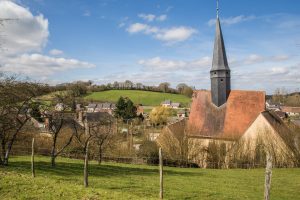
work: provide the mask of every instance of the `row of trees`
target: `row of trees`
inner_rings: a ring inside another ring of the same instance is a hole
[[[283,88],[277,88],[272,96],[272,102],[278,105],[294,106],[299,107],[300,107],[300,93],[297,89],[295,92],[290,93],[287,89]]]
[[[84,95],[88,92],[96,92],[110,90],[136,90],[151,91],[156,92],[173,93],[187,95],[185,96],[191,97],[193,92],[193,87],[191,87],[184,83],[181,83],[176,86],[176,88],[171,88],[170,83],[166,82],[161,83],[157,86],[147,86],[141,83],[134,83],[129,80],[124,81],[126,82],[120,82],[114,81],[116,82],[106,84],[98,85],[92,83],[94,82],[90,81],[78,81],[71,83],[66,83],[55,85],[57,86],[49,87],[54,91],[58,91],[71,90],[75,91],[76,96]]]

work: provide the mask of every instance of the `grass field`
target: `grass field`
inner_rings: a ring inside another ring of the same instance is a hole
[[[177,94],[163,93],[147,91],[131,90],[109,90],[111,91],[95,92],[90,94],[85,97],[85,99],[99,101],[117,102],[117,101],[121,96],[130,98],[135,104],[140,104],[148,106],[159,106],[162,101],[170,99],[174,102],[179,102],[186,106],[191,102],[191,98],[189,98],[183,95]]]
[[[159,187],[158,166],[132,165],[126,164],[106,163],[100,166],[91,161],[90,168],[89,188],[84,188],[82,179],[83,161],[63,158],[58,158],[57,167],[54,169],[49,166],[49,157],[36,157],[36,178],[31,178],[30,167],[30,157],[13,157],[10,162],[10,166],[5,168],[0,168],[0,199],[36,199],[40,200],[47,199],[119,199],[125,200],[134,199],[158,199]],[[183,199],[206,200],[241,200],[256,200],[263,199],[264,169],[236,169],[224,170],[202,169],[190,169],[165,167],[164,175],[165,199],[173,199],[179,200]],[[300,169],[275,169],[273,172],[271,195],[271,200],[295,200],[300,198]]]

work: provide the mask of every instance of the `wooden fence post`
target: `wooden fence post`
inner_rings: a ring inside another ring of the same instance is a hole
[[[34,146],[35,140],[33,137],[32,142],[32,148],[31,161],[31,165],[32,177],[35,177],[35,171],[34,156]]]
[[[272,155],[268,152],[267,151],[266,160],[266,164],[265,181],[265,189],[264,198],[265,200],[269,200],[270,198],[271,179],[272,177]]]
[[[162,149],[160,146],[159,151],[159,158],[160,174],[160,193],[159,195],[160,199],[163,199],[163,160],[162,153]]]
[[[89,143],[88,141],[86,148],[85,156],[84,167],[84,187],[88,187],[88,159],[89,151],[88,153],[89,149]]]

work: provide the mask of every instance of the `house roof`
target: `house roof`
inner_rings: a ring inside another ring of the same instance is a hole
[[[211,97],[211,91],[202,90],[200,91],[196,91],[194,92],[190,115],[187,125],[187,133],[189,136],[200,137],[218,138],[227,139],[236,139],[242,136],[244,133],[259,115],[261,112],[265,111],[265,92],[261,91],[250,91],[232,90],[230,94],[226,103],[220,107],[216,107],[212,102]]]
[[[95,108],[97,105],[98,104],[88,104],[88,108]]]
[[[300,113],[300,107],[292,107],[286,106],[282,106],[280,107],[283,112],[289,112],[296,113]]]
[[[111,103],[103,103],[103,107],[102,108],[106,109],[110,109],[111,105]]]
[[[295,143],[292,130],[288,128],[288,127],[283,120],[281,120],[274,112],[268,111],[266,111],[261,113],[263,116],[275,131],[276,131],[286,144],[286,145],[290,147],[291,150],[296,150]]]
[[[97,108],[100,109],[103,107],[103,103],[99,103],[98,105],[97,103]]]
[[[178,107],[180,106],[180,103],[171,103],[171,106]]]
[[[171,100],[166,100],[161,103],[163,104],[171,104],[172,103]]]
[[[104,120],[106,120],[112,117],[111,116],[111,115],[105,112],[95,112],[91,113],[86,113],[85,119],[86,117],[87,122],[100,122]]]
[[[168,128],[170,132],[178,139],[182,138],[183,137],[184,137],[185,128],[186,124],[186,120],[184,119],[181,120],[167,126],[167,130]]]
[[[287,116],[288,115],[284,112],[277,110],[275,110],[274,113],[275,114],[279,117],[282,118],[286,118]]]

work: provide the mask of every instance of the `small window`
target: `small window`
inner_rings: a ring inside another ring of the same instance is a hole
[[[217,74],[215,71],[214,74]]]
[[[226,72],[226,74],[229,74],[229,72]]]
[[[223,79],[221,79],[221,82],[223,82]]]

